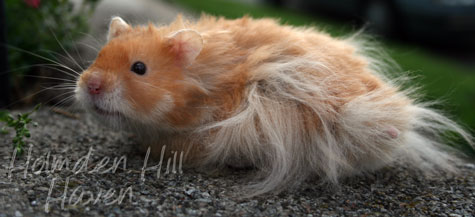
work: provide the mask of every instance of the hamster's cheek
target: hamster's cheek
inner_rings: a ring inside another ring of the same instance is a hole
[[[162,98],[157,102],[156,103],[153,110],[152,111],[154,115],[155,116],[161,118],[162,118],[168,113],[172,111],[174,106],[174,100],[172,96],[168,94],[164,94]]]
[[[90,99],[88,99],[88,95],[86,89],[82,86],[84,86],[81,81],[78,81],[75,88],[74,92],[75,94],[75,98],[78,103],[84,106],[84,105],[92,103],[90,101]]]
[[[147,103],[152,105],[146,105],[142,106],[135,101],[135,103],[129,102],[133,105],[133,109],[135,114],[130,116],[135,116],[139,121],[145,124],[152,124],[156,125],[158,123],[162,123],[166,119],[166,115],[173,110],[174,106],[174,101],[173,97],[169,94],[163,94],[159,99],[155,100],[151,100]]]

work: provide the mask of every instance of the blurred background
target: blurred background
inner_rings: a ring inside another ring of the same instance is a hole
[[[411,84],[421,86],[420,92],[424,95],[426,100],[438,100],[442,102],[437,108],[445,111],[457,121],[471,129],[475,129],[475,0],[279,0],[73,0],[2,0],[0,4],[0,45],[0,89],[0,109],[11,109],[33,105],[40,102],[56,106],[72,104],[71,89],[78,74],[91,63],[100,47],[105,43],[105,35],[111,15],[119,15],[132,24],[145,23],[149,21],[161,24],[170,23],[179,12],[190,18],[196,18],[203,12],[209,14],[233,18],[249,15],[253,17],[273,17],[279,19],[281,23],[298,26],[314,26],[336,37],[344,36],[363,29],[365,33],[371,34],[401,67],[404,71],[395,73],[409,73],[414,78]],[[475,156],[466,144],[461,148]]]

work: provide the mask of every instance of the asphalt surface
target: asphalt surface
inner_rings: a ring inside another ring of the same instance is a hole
[[[211,216],[473,216],[475,208],[475,165],[471,163],[460,165],[461,173],[455,176],[443,175],[432,177],[425,177],[402,166],[387,168],[364,177],[353,177],[343,181],[338,187],[319,184],[317,179],[309,180],[296,189],[277,195],[267,195],[251,198],[244,198],[240,196],[248,177],[252,174],[253,170],[238,170],[230,168],[224,171],[197,171],[190,169],[179,169],[178,159],[173,170],[173,159],[167,170],[164,165],[157,177],[157,169],[152,167],[160,162],[149,159],[144,171],[145,154],[136,150],[138,142],[129,132],[116,132],[102,127],[83,113],[54,112],[49,108],[44,108],[33,115],[33,120],[38,123],[38,127],[31,127],[32,137],[26,140],[28,145],[24,154],[12,160],[14,150],[11,141],[13,133],[0,136],[0,216]],[[66,158],[70,165],[59,168]],[[27,153],[30,146],[31,154]]]

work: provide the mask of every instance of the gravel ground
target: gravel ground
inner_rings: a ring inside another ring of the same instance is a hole
[[[17,156],[11,167],[13,151],[11,143],[12,133],[0,137],[1,160],[0,167],[0,217],[7,216],[179,216],[365,216],[473,216],[475,208],[475,165],[470,163],[460,165],[461,174],[454,177],[444,176],[433,178],[427,178],[407,171],[404,167],[388,168],[369,176],[352,178],[343,182],[339,188],[316,184],[315,180],[306,182],[294,191],[276,195],[268,195],[245,199],[238,197],[246,178],[252,171],[230,169],[224,172],[206,173],[185,169],[180,173],[166,173],[164,168],[158,178],[155,170],[146,171],[142,180],[141,175],[145,156],[134,149],[137,143],[133,136],[124,132],[120,133],[103,128],[87,118],[84,114],[78,113],[73,117],[43,108],[32,116],[39,126],[32,129],[32,137],[27,142],[32,145],[29,163],[27,163],[28,152],[21,156]],[[69,169],[53,170],[53,162],[58,159],[70,159]],[[105,171],[113,165],[114,157],[119,166],[115,172]],[[122,156],[127,159],[125,171],[123,161],[118,160]],[[147,167],[155,165],[159,162],[149,160]],[[110,159],[109,163],[102,159]],[[90,159],[84,164],[86,158]]]

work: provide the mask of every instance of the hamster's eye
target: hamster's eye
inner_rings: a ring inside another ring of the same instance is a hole
[[[133,64],[131,67],[131,71],[139,75],[142,75],[146,73],[146,65],[142,62],[138,61],[134,63]]]

